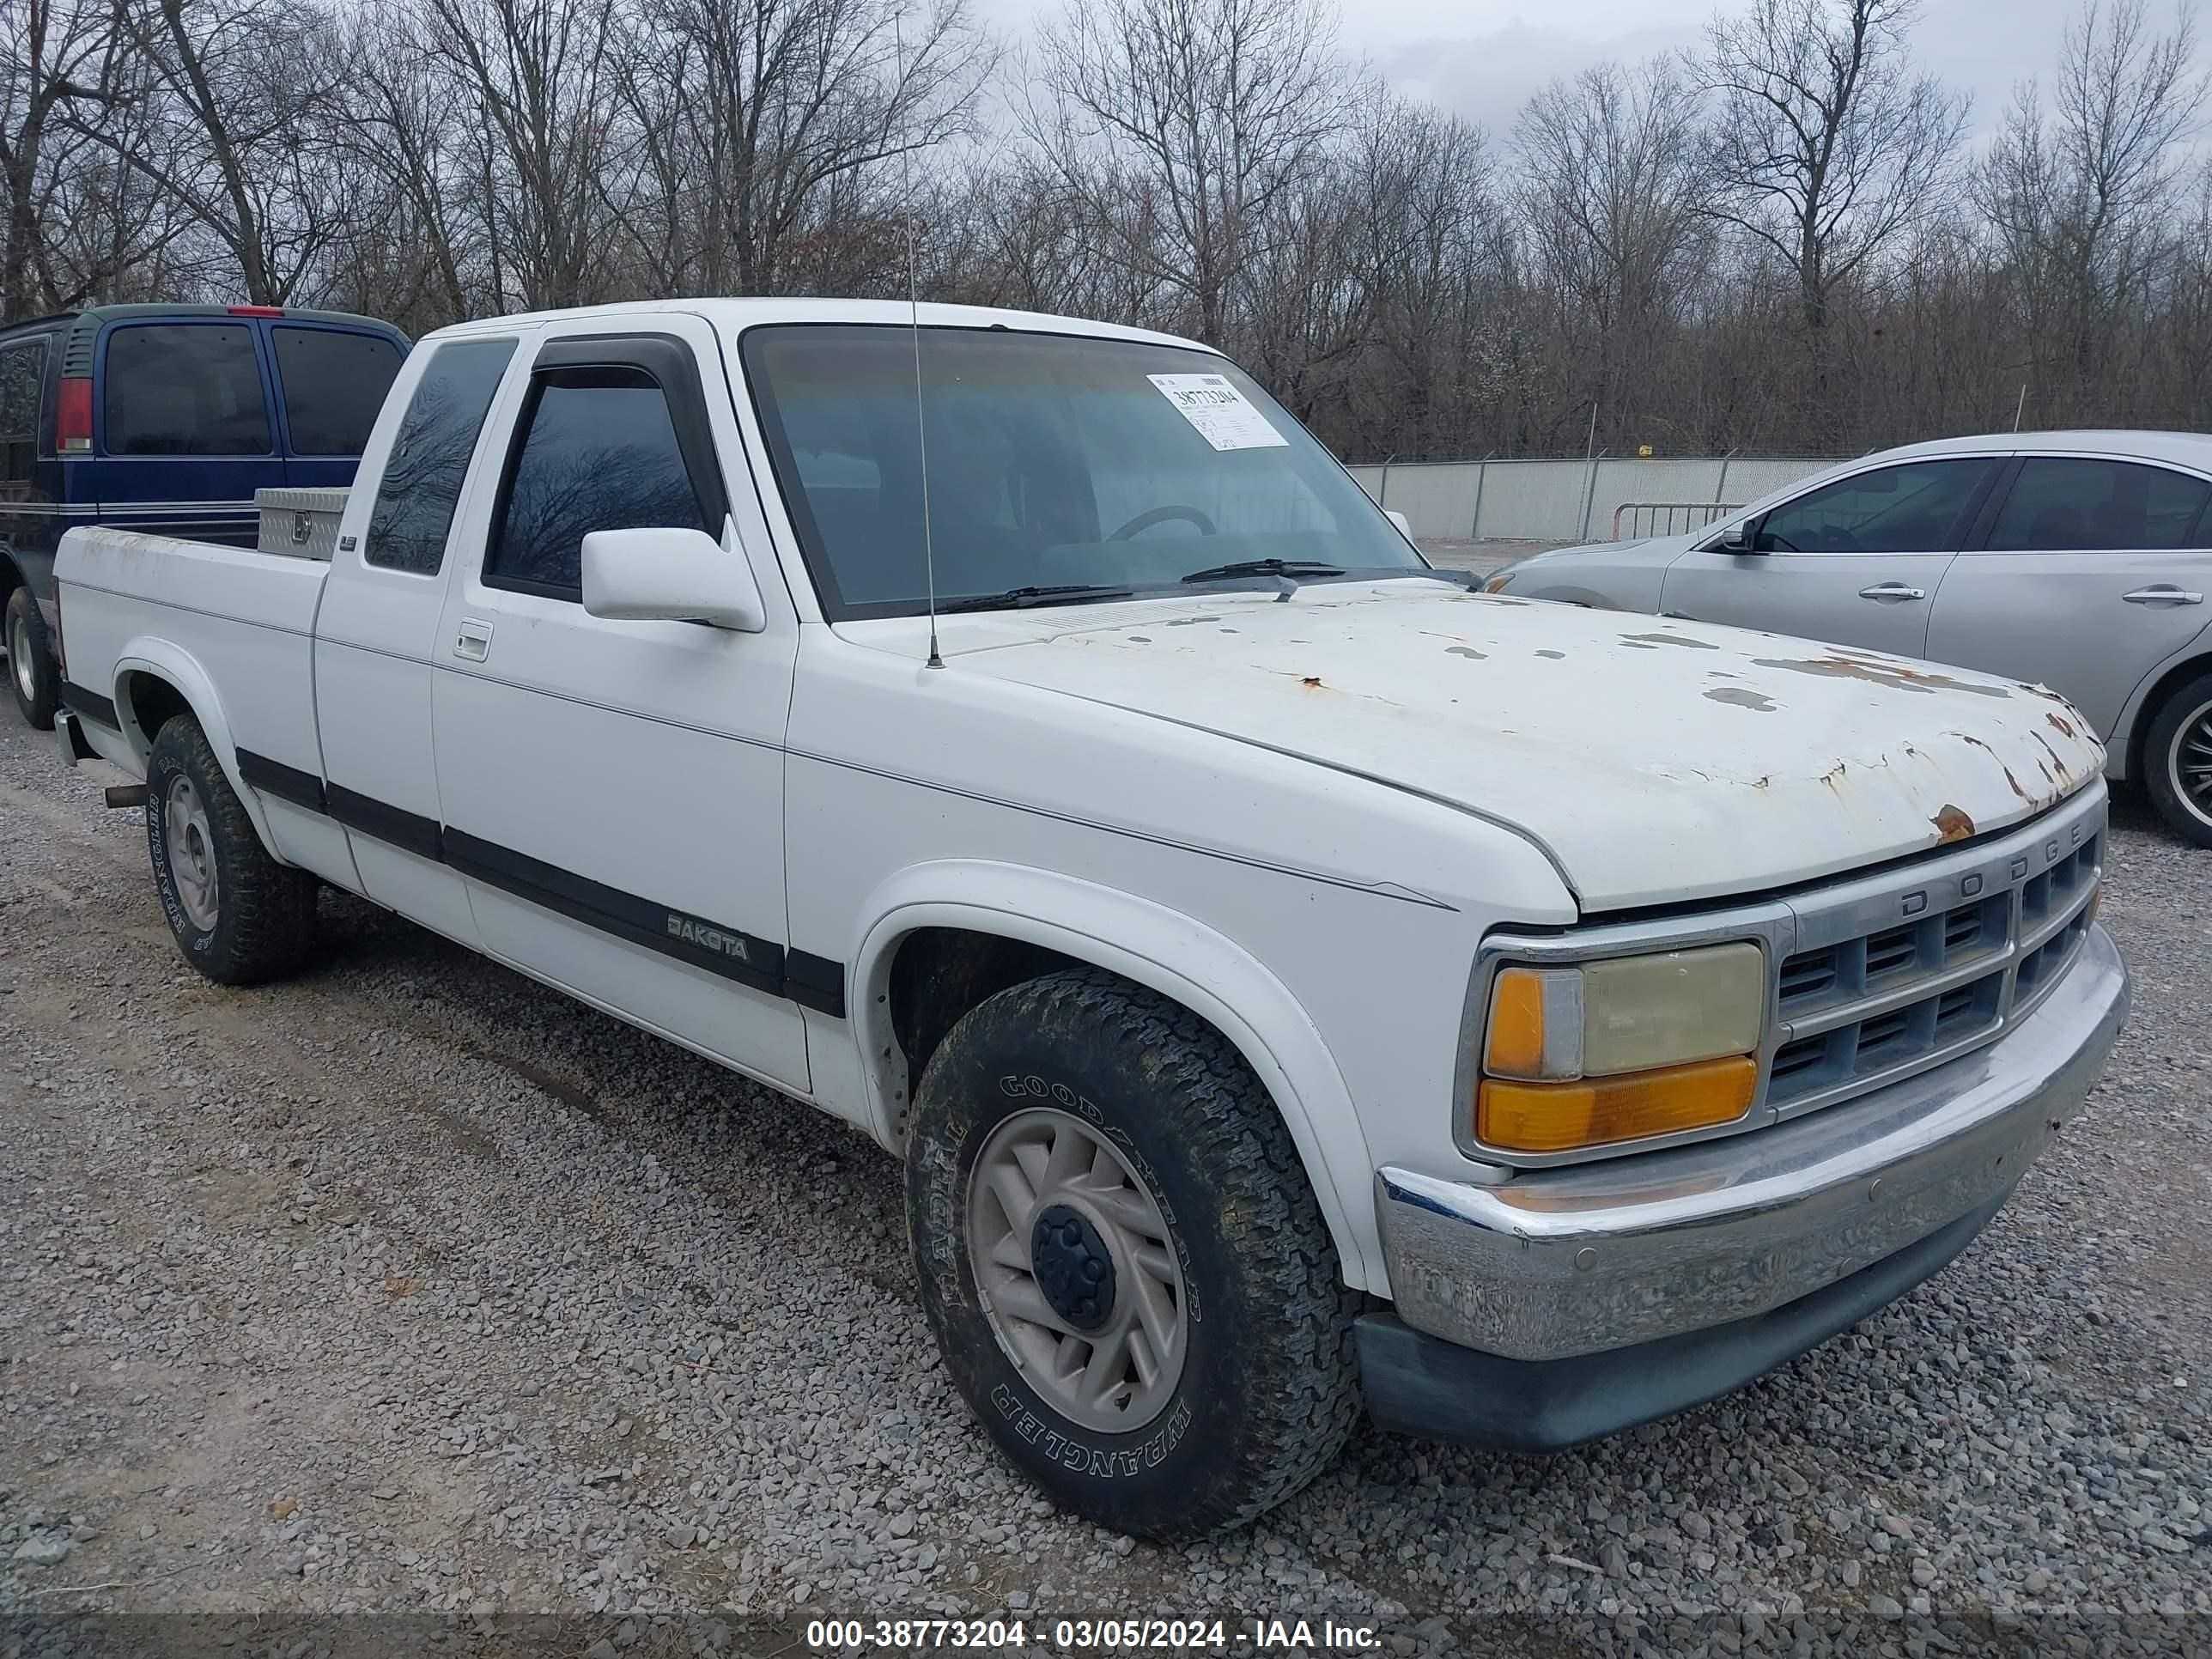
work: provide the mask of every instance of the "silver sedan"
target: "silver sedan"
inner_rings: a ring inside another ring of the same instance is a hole
[[[1947,440],[1890,450],[1846,463],[1688,534],[1549,550],[1507,567],[1487,580],[1486,591],[1735,624],[1963,665],[2051,687],[2072,702],[2107,743],[2111,778],[2140,780],[2164,819],[2194,842],[2212,847],[2212,630],[2204,593],[2212,585],[2212,437],[2175,433],[2094,431],[2007,434]]]

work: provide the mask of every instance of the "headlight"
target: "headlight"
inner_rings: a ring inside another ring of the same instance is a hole
[[[1553,1153],[1730,1122],[1747,1110],[1754,1096],[1765,999],[1765,966],[1759,946],[1746,942],[1544,968],[1505,966],[1492,977],[1475,1109],[1477,1139],[1500,1149]]]
[[[1491,574],[1483,583],[1480,591],[1486,593],[1496,593],[1504,590],[1513,573],[1514,567],[1509,566]]]

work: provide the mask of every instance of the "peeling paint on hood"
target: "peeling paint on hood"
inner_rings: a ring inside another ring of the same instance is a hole
[[[2087,725],[2057,694],[1970,672],[1727,628],[1665,619],[1626,635],[1618,614],[1460,593],[1428,581],[1310,585],[1290,598],[1238,592],[940,619],[946,667],[1047,689],[1287,751],[1514,824],[1550,849],[1588,912],[1717,896],[1817,878],[2021,823],[2100,776],[2106,757]],[[919,618],[915,628],[866,623],[867,642],[921,655]]]

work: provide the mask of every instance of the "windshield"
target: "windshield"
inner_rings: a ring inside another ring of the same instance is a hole
[[[1195,574],[1256,560],[1280,560],[1301,578],[1309,567],[1427,568],[1335,460],[1243,372],[1213,354],[1142,343],[985,329],[927,327],[920,330],[927,460],[927,501],[939,602],[1038,590],[1173,586]],[[743,336],[744,362],[781,486],[826,612],[833,619],[920,613],[926,594],[914,331],[890,325],[792,325],[755,327]]]

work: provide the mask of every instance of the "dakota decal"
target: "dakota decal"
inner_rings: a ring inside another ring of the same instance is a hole
[[[666,918],[666,930],[669,936],[714,954],[728,956],[741,961],[750,960],[745,943],[742,936],[671,912]]]

